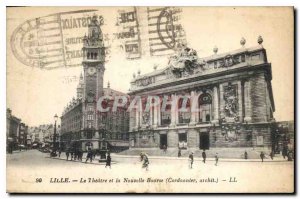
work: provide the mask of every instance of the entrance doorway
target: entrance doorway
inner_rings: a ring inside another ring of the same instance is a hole
[[[205,150],[209,149],[210,143],[209,137],[209,133],[207,132],[201,132],[199,137],[200,141],[199,139],[200,147],[199,145],[200,149]]]
[[[165,146],[167,149],[168,144],[167,146],[167,134],[160,134],[160,149],[163,149]]]
[[[179,133],[178,136],[178,147],[181,149],[187,149],[187,133]]]

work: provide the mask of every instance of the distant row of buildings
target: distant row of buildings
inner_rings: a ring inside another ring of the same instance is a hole
[[[7,147],[7,152],[11,152],[14,150],[16,150],[31,144],[31,140],[29,135],[28,132],[28,125],[24,124],[21,119],[13,115],[11,109],[7,109],[6,114],[6,127]]]
[[[11,109],[7,109],[6,114],[6,126],[7,148],[7,152],[11,153],[12,151],[17,150],[25,149],[35,147],[42,147],[46,145],[51,145],[52,141],[53,143],[54,125],[52,124],[45,124],[34,127],[30,127],[24,123],[21,119],[13,115]],[[57,141],[59,141],[60,137],[60,125],[58,125],[56,129],[57,135]]]
[[[31,139],[31,143],[34,144],[41,146],[48,145],[46,144],[51,144],[53,141],[54,129],[54,125],[52,124],[44,124],[34,127],[29,127],[28,132],[29,135]],[[56,132],[58,136],[57,142],[59,140],[60,130],[60,125],[58,125],[56,129]]]

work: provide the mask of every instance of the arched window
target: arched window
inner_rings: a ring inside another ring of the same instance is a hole
[[[199,117],[199,122],[201,123],[210,122],[212,118],[211,110],[212,108],[212,99],[211,95],[207,93],[204,93],[200,95],[198,100],[199,104],[199,110],[200,108]]]
[[[97,55],[98,56],[96,52],[94,55],[95,57],[93,58],[97,59]]]
[[[95,58],[94,57],[94,53],[91,53],[91,59]]]
[[[90,53],[87,53],[87,59],[91,58],[90,57]]]
[[[178,102],[178,120],[179,124],[185,124],[190,122],[191,115],[190,104],[190,100],[189,98],[185,96],[185,97],[179,99]]]

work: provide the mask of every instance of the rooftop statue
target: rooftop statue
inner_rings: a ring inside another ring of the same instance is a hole
[[[197,52],[193,49],[187,47],[185,48],[184,48],[178,53],[174,55],[169,58],[169,65],[173,73],[177,73],[179,74],[185,72],[186,72],[189,74],[193,73],[193,71],[198,65],[197,61],[198,59]]]

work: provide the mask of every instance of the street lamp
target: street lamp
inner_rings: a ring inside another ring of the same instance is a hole
[[[57,137],[56,132],[56,125],[58,118],[57,114],[55,114],[54,119],[55,122],[54,127],[53,143],[53,149],[52,153],[54,153],[51,155],[55,156],[56,154],[56,135]]]

